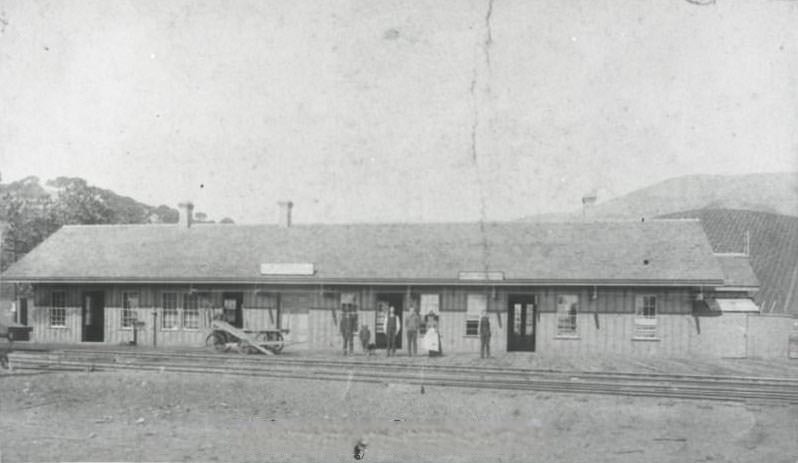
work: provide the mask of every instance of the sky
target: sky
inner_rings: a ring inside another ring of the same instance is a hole
[[[582,195],[597,190],[601,201],[678,175],[794,171],[798,169],[798,0],[719,0],[703,7],[684,0],[397,1],[135,0],[0,0],[0,169],[4,183],[34,174],[43,180],[72,175],[152,205],[176,205],[187,198],[212,218],[232,217],[239,223],[275,223],[278,200],[292,200],[295,222],[359,222],[503,220],[580,208]]]

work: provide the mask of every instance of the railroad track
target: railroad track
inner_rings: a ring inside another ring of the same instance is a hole
[[[798,379],[731,376],[687,375],[543,370],[511,368],[456,366],[451,365],[385,362],[376,359],[360,360],[346,360],[224,355],[220,354],[153,352],[137,352],[113,350],[64,350],[55,352],[14,352],[9,357],[12,366],[19,369],[168,371],[173,372],[337,381],[354,381],[376,383],[397,383],[430,387],[460,387],[522,391],[612,395],[743,402],[752,401],[798,404]]]

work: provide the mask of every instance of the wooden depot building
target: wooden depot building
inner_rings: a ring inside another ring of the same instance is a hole
[[[381,321],[391,305],[404,317],[413,306],[428,320],[437,319],[444,352],[478,352],[477,322],[483,310],[490,312],[493,351],[688,355],[698,349],[717,355],[738,347],[729,346],[728,334],[735,330],[735,313],[758,311],[749,296],[759,288],[746,256],[714,254],[698,220],[660,220],[620,222],[544,223],[483,223],[291,225],[291,203],[283,203],[279,225],[192,224],[193,205],[183,203],[180,224],[64,226],[1,275],[4,282],[25,283],[28,291],[16,294],[16,307],[25,307],[25,323],[32,327],[31,342],[119,344],[131,341],[134,322],[143,322],[138,341],[148,344],[202,346],[215,316],[222,316],[236,326],[253,330],[289,328],[288,340],[298,342],[292,349],[337,350],[342,346],[337,324],[343,311],[357,313],[357,326],[368,325],[379,346],[385,342]]]

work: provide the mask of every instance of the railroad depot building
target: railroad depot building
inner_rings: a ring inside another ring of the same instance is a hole
[[[381,322],[391,305],[405,318],[411,307],[417,308],[426,322],[438,324],[444,353],[479,351],[477,324],[483,309],[489,312],[492,329],[492,351],[685,355],[697,353],[732,357],[746,341],[738,333],[745,313],[758,311],[749,296],[759,287],[745,255],[715,255],[698,220],[659,220],[628,222],[291,225],[289,202],[278,225],[191,224],[192,205],[183,203],[180,224],[65,226],[8,269],[1,278],[29,289],[16,295],[17,320],[24,308],[25,324],[32,325],[31,342],[66,343],[94,342],[116,344],[132,341],[134,322],[144,322],[137,332],[140,344],[203,346],[213,317],[221,317],[247,330],[288,329],[289,348],[338,351],[342,344],[337,325],[343,312],[356,312],[358,326],[368,325],[378,347],[385,345]]]

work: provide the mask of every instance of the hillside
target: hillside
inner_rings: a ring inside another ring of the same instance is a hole
[[[701,209],[729,209],[748,210],[794,216],[798,216],[798,171],[788,173],[766,173],[728,176],[716,175],[691,175],[672,178],[606,201],[600,197],[589,213],[591,217],[601,219],[617,219],[649,217]],[[576,208],[572,211],[561,214],[549,214],[524,218],[524,220],[549,221],[578,220],[582,218],[582,209]]]
[[[750,232],[750,252],[751,264],[761,284],[761,289],[755,297],[763,312],[774,313],[789,313],[798,314],[798,217],[742,210],[722,209],[703,209],[676,213],[662,216],[666,218],[696,218],[700,219],[715,252],[741,252],[745,250],[746,232]]]

